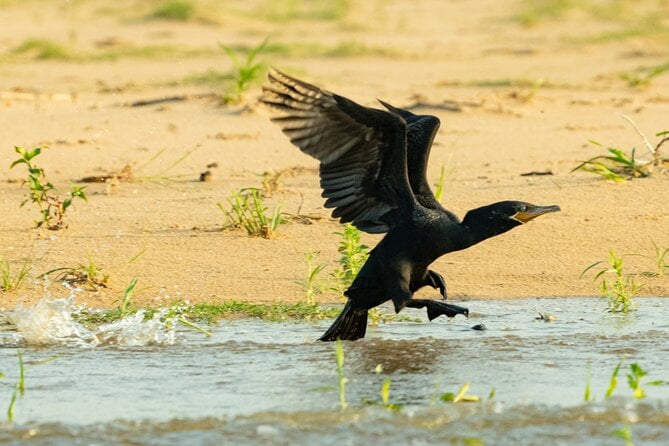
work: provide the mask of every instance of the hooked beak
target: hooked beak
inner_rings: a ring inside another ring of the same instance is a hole
[[[526,223],[531,220],[537,217],[548,213],[557,212],[561,210],[559,206],[555,205],[549,206],[529,206],[526,210],[521,212],[517,212],[512,218],[522,223]]]

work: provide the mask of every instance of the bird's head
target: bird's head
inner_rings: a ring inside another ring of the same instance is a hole
[[[524,202],[516,201],[504,201],[474,209],[468,212],[463,220],[462,225],[467,229],[480,235],[483,239],[500,234],[544,214],[560,211],[560,207],[556,205],[544,206],[539,206]]]

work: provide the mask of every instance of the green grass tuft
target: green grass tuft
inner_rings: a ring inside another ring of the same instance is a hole
[[[612,147],[606,147],[610,155],[600,155],[582,162],[571,171],[581,170],[599,175],[604,178],[616,182],[625,182],[627,179],[649,177],[655,170],[664,171],[663,165],[668,161],[661,154],[661,148],[669,139],[669,131],[655,133],[659,140],[654,147],[645,135],[631,118],[625,115],[621,115],[634,129],[642,139],[645,147],[652,157],[650,160],[640,160],[636,158],[636,148],[632,148],[630,155],[618,148]],[[590,140],[591,143],[601,147],[605,146],[595,141]]]
[[[195,17],[195,6],[192,2],[184,0],[166,0],[161,3],[160,6],[151,13],[149,17],[155,19],[178,21],[183,21],[183,22],[191,20]]]
[[[609,385],[605,394],[605,398],[610,398],[615,390],[617,386],[618,381],[617,379],[620,369],[622,365],[623,361],[621,360],[614,369],[611,376],[609,381]]]
[[[55,274],[56,280],[68,283],[75,286],[81,285],[85,286],[91,291],[97,291],[99,287],[106,288],[109,278],[108,274],[103,273],[102,268],[95,263],[89,255],[87,264],[82,263],[73,267],[61,267],[52,269],[39,275],[37,279]]]
[[[481,402],[481,397],[473,395],[468,395],[467,393],[471,384],[465,382],[461,387],[457,393],[448,392],[441,395],[440,400],[446,402],[458,403],[461,402]],[[494,395],[493,391],[490,395]]]
[[[223,225],[223,229],[239,227],[245,229],[249,236],[262,237],[268,239],[274,237],[279,226],[286,222],[282,216],[280,206],[275,207],[270,217],[266,215],[267,207],[264,205],[262,196],[257,188],[246,188],[233,193],[231,197],[226,199],[230,208],[226,209],[220,201],[217,205],[225,215],[226,221]]]
[[[26,278],[30,270],[30,265],[26,260],[17,274],[12,274],[10,262],[1,256],[0,258],[0,291],[7,292],[18,289]]]
[[[345,387],[348,380],[345,376],[343,370],[345,359],[345,354],[343,344],[341,340],[337,339],[335,343],[335,354],[337,370],[339,395],[340,404],[342,411],[347,408],[347,404],[345,394]]]
[[[227,301],[219,304],[203,303],[192,305],[185,305],[181,303],[175,303],[170,309],[173,314],[185,317],[196,322],[210,324],[224,319],[255,318],[271,322],[280,322],[292,320],[311,321],[334,318],[340,313],[340,308],[322,306],[315,304],[309,304],[305,302],[293,303],[276,303],[268,304],[239,301]],[[94,312],[84,311],[72,316],[80,322],[89,325],[94,325],[115,322],[139,310],[139,308],[128,306],[123,310],[119,304],[119,307],[101,312]],[[158,308],[144,308],[145,318],[149,319],[161,309]]]
[[[39,228],[43,225],[50,230],[59,230],[67,227],[64,217],[68,209],[73,203],[73,199],[88,200],[83,186],[71,185],[71,189],[68,195],[64,199],[59,195],[51,182],[47,181],[44,169],[37,167],[32,160],[41,153],[42,148],[38,147],[31,150],[25,150],[19,146],[15,146],[15,151],[21,156],[10,164],[10,169],[21,164],[25,165],[28,171],[27,185],[30,192],[20,205],[22,207],[29,201],[33,203],[38,207],[42,219],[35,221],[35,227]]]
[[[244,93],[248,90],[251,85],[259,80],[266,66],[264,62],[255,60],[265,51],[269,41],[266,37],[261,43],[247,51],[245,57],[240,57],[237,52],[230,47],[222,45],[221,46],[233,64],[234,68],[232,75],[234,82],[232,86],[225,92],[224,99],[224,103],[238,103],[242,102]]]
[[[52,40],[40,38],[31,38],[26,40],[12,51],[16,54],[26,54],[30,55],[36,59],[45,60],[66,60],[72,57],[71,51],[68,48],[61,44]]]
[[[312,0],[308,1],[288,0],[267,0],[257,12],[262,17],[269,21],[278,22],[288,22],[300,20],[309,21],[338,21],[344,19],[348,12],[350,5],[350,0]]]
[[[669,262],[667,258],[669,257],[669,248],[662,249],[658,244],[653,241],[654,250],[655,252],[654,258],[656,268],[656,272],[651,272],[650,276],[664,277],[665,273],[669,268]]]
[[[19,379],[12,394],[7,412],[7,421],[12,422],[14,418],[14,410],[15,404],[18,398],[23,396],[25,392],[25,370],[21,352],[20,349],[17,353],[19,362]]]
[[[524,9],[515,16],[515,20],[525,27],[533,26],[542,21],[548,19],[555,19],[559,18],[579,3],[572,0],[526,0],[524,3]]]
[[[664,74],[669,73],[669,62],[664,64],[658,65],[623,73],[620,74],[621,79],[627,82],[628,86],[633,87],[642,87],[650,85],[654,79]]]
[[[625,446],[634,446],[633,437],[631,426],[628,422],[624,426],[614,430],[612,433],[612,435],[623,440]]]
[[[570,171],[580,170],[598,175],[608,180],[616,182],[623,182],[630,178],[643,177],[647,177],[650,173],[648,168],[648,164],[639,164],[635,156],[636,149],[632,149],[631,154],[627,154],[620,149],[612,147],[607,147],[608,155],[599,155],[583,162]],[[590,143],[603,147],[600,143],[591,140]]]
[[[608,267],[603,268],[595,275],[594,280],[600,280],[599,288],[602,296],[606,298],[608,302],[608,311],[616,313],[627,313],[635,311],[635,304],[633,299],[641,288],[641,287],[631,275],[625,273],[623,269],[623,258],[616,255],[612,248],[609,252],[608,263]],[[589,266],[582,272],[580,277],[584,276],[586,272],[606,261],[598,261]],[[606,275],[615,277],[612,282],[606,280]]]
[[[361,243],[361,231],[351,224],[346,223],[342,232],[337,233],[340,237],[338,252],[342,255],[338,261],[339,267],[332,273],[337,283],[337,291],[342,292],[349,287],[368,258],[368,246]]]
[[[333,318],[339,314],[340,308],[322,307],[316,304],[302,302],[290,304],[285,303],[260,304],[238,301],[230,301],[219,304],[196,304],[187,308],[185,314],[197,321],[212,322],[220,319],[231,318],[252,317],[268,321],[275,322],[290,320],[305,320],[309,321]]]
[[[440,174],[436,184],[435,185],[435,190],[434,195],[437,201],[441,201],[442,196],[443,194],[445,178],[445,166],[442,164],[440,168]]]
[[[307,254],[307,279],[299,282],[305,289],[306,293],[306,302],[310,305],[314,305],[315,301],[314,297],[318,294],[322,293],[322,288],[317,283],[318,276],[325,269],[326,265],[324,264],[314,264],[314,261],[319,252],[309,251]]]

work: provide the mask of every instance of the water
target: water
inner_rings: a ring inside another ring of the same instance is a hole
[[[625,444],[611,432],[628,425],[637,444],[669,444],[669,386],[645,386],[647,399],[635,400],[624,376],[635,361],[649,373],[642,382],[669,379],[667,332],[669,328],[669,305],[661,299],[638,299],[638,312],[625,316],[606,314],[602,300],[574,298],[467,302],[471,318],[438,319],[430,323],[392,323],[369,329],[367,339],[345,343],[346,412],[340,411],[333,344],[313,342],[330,323],[268,323],[256,320],[224,321],[212,328],[213,337],[155,320],[144,322],[140,316],[89,331],[67,318],[73,302],[63,300],[10,314],[21,330],[0,326],[0,401],[2,415],[18,379],[17,349],[23,353],[26,391],[16,404],[14,423],[0,423],[0,443],[18,444],[29,438],[33,444],[362,444],[382,441],[403,444],[572,444],[577,441],[589,445]],[[465,383],[470,382],[469,394],[482,397],[483,403],[442,403],[438,397],[445,392],[455,392]],[[390,412],[379,404],[381,384],[390,377],[390,402],[403,405],[399,412]],[[613,399],[603,399],[613,370],[621,359],[625,358]],[[589,366],[593,403],[583,404]],[[536,320],[539,313],[557,316],[553,321]],[[424,319],[424,312],[414,309],[405,314]],[[483,322],[485,332],[470,329]],[[384,370],[375,374],[378,363]],[[487,400],[493,388],[495,397]]]

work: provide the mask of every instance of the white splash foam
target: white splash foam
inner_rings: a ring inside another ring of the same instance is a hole
[[[103,345],[137,346],[154,345],[172,345],[176,340],[176,334],[175,329],[177,321],[176,318],[162,320],[168,311],[164,310],[154,314],[153,318],[149,320],[145,320],[145,314],[144,310],[139,310],[134,314],[125,317],[116,322],[102,325],[95,330],[96,336]]]
[[[170,318],[165,318],[166,310],[156,313],[152,319],[145,320],[145,312],[141,310],[116,322],[101,325],[93,330],[87,328],[73,319],[72,314],[79,311],[74,304],[74,291],[69,297],[52,300],[47,297],[43,298],[32,307],[26,308],[19,306],[14,311],[4,312],[7,319],[17,328],[19,341],[32,345],[52,345],[56,344],[78,346],[94,347],[100,345],[135,346],[158,345],[173,345],[176,340],[176,319]]]
[[[93,333],[72,319],[73,303],[73,295],[67,298],[51,300],[44,298],[31,307],[25,308],[19,305],[14,311],[4,313],[9,321],[15,325],[22,340],[28,344],[35,345],[67,344],[78,345],[97,345],[98,341]]]

